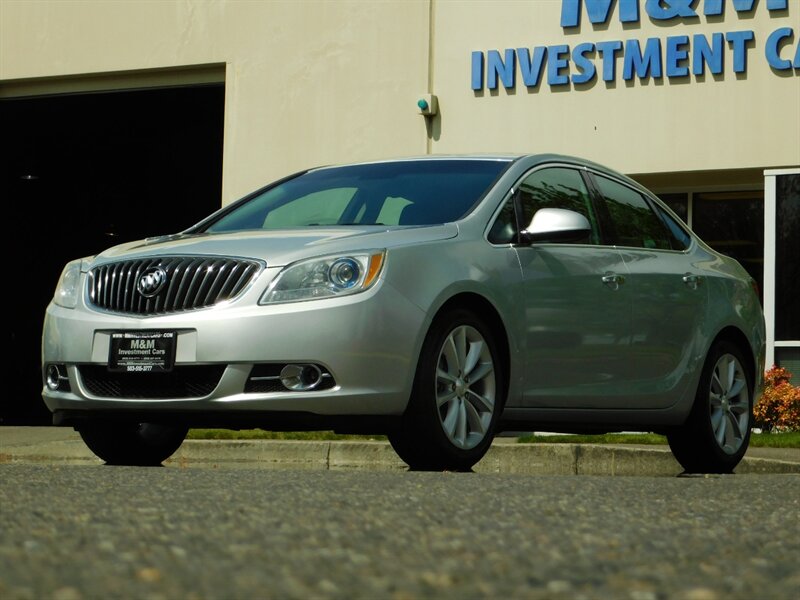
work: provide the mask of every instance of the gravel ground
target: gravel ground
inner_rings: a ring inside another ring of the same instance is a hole
[[[538,477],[442,473],[376,472],[328,472],[31,465],[0,465],[0,598],[74,600],[93,598],[197,599],[260,598],[520,598],[657,600],[663,598],[697,600],[774,598],[795,600],[800,590],[800,475],[725,476],[676,478]]]

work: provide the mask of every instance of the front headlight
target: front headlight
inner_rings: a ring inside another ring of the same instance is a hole
[[[78,259],[68,263],[63,270],[59,279],[54,296],[53,301],[56,304],[66,308],[75,308],[80,294],[80,289],[81,273],[87,271],[89,259]]]
[[[272,282],[259,303],[262,304],[284,303],[342,296],[362,292],[370,288],[377,281],[384,262],[385,250],[359,254],[327,256],[295,262],[283,269]]]

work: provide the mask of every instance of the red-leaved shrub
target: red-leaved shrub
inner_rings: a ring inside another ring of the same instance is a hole
[[[774,366],[765,373],[765,386],[763,394],[754,407],[754,415],[755,425],[765,431],[793,431],[800,430],[800,387],[791,385],[790,380],[793,375],[783,368]]]

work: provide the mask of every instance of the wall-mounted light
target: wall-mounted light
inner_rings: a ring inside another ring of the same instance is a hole
[[[438,114],[438,99],[436,95],[430,94],[422,94],[417,101],[418,113],[424,116],[433,116]]]

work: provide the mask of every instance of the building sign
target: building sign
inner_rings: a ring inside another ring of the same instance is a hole
[[[756,59],[752,51],[757,45],[763,47],[763,59],[774,71],[785,72],[800,69],[800,38],[791,27],[778,27],[764,40],[756,40],[755,32],[749,29],[731,30],[726,32],[685,34],[639,39],[588,41],[573,45],[563,44],[510,48],[503,50],[473,51],[471,57],[471,86],[473,90],[514,89],[519,79],[527,88],[535,88],[543,82],[550,86],[590,83],[597,78],[613,83],[621,76],[622,80],[674,78],[722,74],[725,62],[730,61],[734,74],[747,73],[748,59]],[[566,33],[579,26],[583,12],[593,26],[605,25],[614,17],[624,24],[639,24],[643,13],[655,24],[679,23],[689,27],[699,25],[702,16],[716,20],[724,19],[726,3],[732,5],[735,12],[749,18],[757,8],[775,16],[785,16],[789,10],[789,0],[663,0],[562,0],[560,25]],[[792,0],[794,9],[800,9],[800,4]]]

